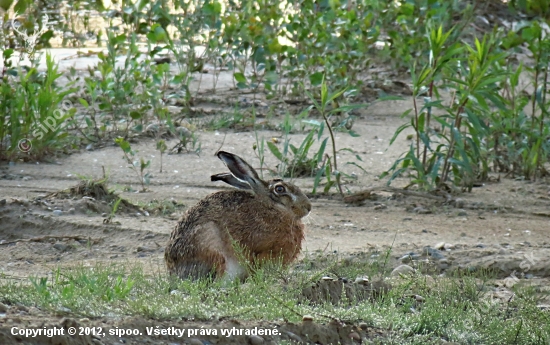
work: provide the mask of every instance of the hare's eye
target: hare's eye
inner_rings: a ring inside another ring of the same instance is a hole
[[[275,187],[275,191],[278,193],[284,193],[285,191],[285,187],[281,185],[279,185]]]

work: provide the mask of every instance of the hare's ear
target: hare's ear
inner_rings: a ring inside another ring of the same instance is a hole
[[[221,173],[219,174],[211,175],[211,180],[212,182],[217,181],[222,181],[230,185],[239,189],[246,190],[250,190],[251,188],[249,184],[245,181],[239,179],[234,176],[233,174],[229,173]]]
[[[232,174],[236,179],[244,181],[249,185],[251,189],[255,191],[259,191],[263,189],[264,185],[263,181],[259,177],[256,171],[246,162],[241,158],[233,154],[223,151],[219,151],[217,155],[226,165],[229,169]]]

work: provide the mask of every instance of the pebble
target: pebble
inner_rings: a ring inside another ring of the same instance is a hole
[[[309,315],[304,315],[302,321],[305,322],[309,322],[313,321],[314,317],[313,319],[313,316]]]
[[[30,176],[25,176],[21,179],[24,181],[28,181],[32,179],[32,177]]]
[[[479,243],[474,246],[477,248],[484,248],[487,246],[483,245],[485,244]]]
[[[399,259],[401,262],[406,263],[410,262],[414,260],[418,260],[422,257],[421,256],[413,252],[410,252],[406,254]]]
[[[61,216],[63,213],[63,211],[59,210],[53,210],[53,211],[52,213],[56,216]]]
[[[374,207],[374,210],[380,210],[387,209],[387,206],[383,204],[379,205],[378,205]]]
[[[62,243],[57,243],[53,245],[53,248],[62,252],[66,251],[68,247],[68,246]]]
[[[414,295],[414,297],[416,301],[421,303],[425,301],[425,298],[419,295]]]
[[[204,345],[201,340],[200,340],[196,338],[192,338],[188,340],[188,344],[191,345]]]
[[[249,341],[251,345],[260,345],[265,343],[264,339],[261,337],[257,335],[252,335],[249,337]]]
[[[6,199],[1,199],[0,202],[0,206],[2,206],[6,205],[7,202]]]
[[[415,272],[415,269],[410,266],[406,265],[399,265],[392,271],[390,275],[392,276],[396,276],[412,274]]]
[[[350,338],[357,341],[361,341],[361,338],[359,334],[355,332],[351,332],[349,335]]]
[[[465,205],[465,203],[463,199],[462,199],[459,198],[454,201],[454,207],[457,208],[463,208]]]
[[[440,260],[445,258],[446,257],[437,250],[428,246],[429,247],[424,247],[423,254],[431,257],[436,260]]]
[[[93,145],[92,144],[88,144],[85,149],[88,151],[93,151],[94,149]]]
[[[369,328],[369,324],[364,322],[360,322],[362,323],[358,323],[360,324],[358,325],[361,330],[367,330]]]
[[[457,214],[457,216],[460,216],[464,217],[468,215],[466,211],[459,211]]]
[[[439,269],[444,270],[448,268],[449,268],[449,263],[447,259],[442,259],[438,261],[438,265]]]
[[[0,304],[0,313],[6,313],[8,309],[8,308],[5,304],[1,303]]]
[[[72,215],[73,214],[75,214],[75,208],[70,208],[68,211],[68,213]]]
[[[431,214],[432,212],[432,211],[422,207],[417,207],[413,209],[413,213],[414,212],[418,214]]]
[[[443,250],[445,246],[445,242],[441,242],[437,243],[434,247],[434,249],[441,250]]]
[[[136,250],[138,252],[154,252],[155,250],[156,249],[148,247],[142,246],[138,246]]]
[[[356,284],[367,285],[369,282],[369,278],[365,276],[361,276],[363,277],[357,277],[354,282]]]

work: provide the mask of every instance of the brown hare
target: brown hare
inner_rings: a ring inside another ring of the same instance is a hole
[[[173,231],[165,251],[165,260],[169,273],[184,279],[195,279],[208,276],[244,279],[248,274],[247,265],[242,265],[239,258],[243,258],[253,265],[260,264],[265,260],[281,258],[283,265],[287,265],[296,259],[301,249],[301,244],[304,238],[304,226],[300,220],[311,211],[311,203],[298,187],[278,179],[263,181],[249,164],[241,158],[228,152],[220,151],[216,154],[226,165],[232,173],[213,174],[210,180],[227,182],[238,190],[216,192],[206,197],[185,213]],[[243,249],[236,252],[235,248]]]

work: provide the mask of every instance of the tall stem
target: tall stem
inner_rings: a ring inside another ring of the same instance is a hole
[[[449,150],[445,158],[442,174],[442,178],[440,182],[442,185],[447,179],[450,166],[449,165],[449,159],[454,155],[454,151],[456,138],[454,132],[451,127],[451,139],[449,145]],[[458,109],[456,116],[455,115],[455,120],[453,128],[459,129],[461,124],[462,117],[460,115],[468,101],[468,99],[465,99]]]
[[[334,171],[336,171],[336,180],[339,191],[342,197],[344,197],[344,194],[341,186],[340,177],[340,173],[338,170],[337,166],[336,147],[334,135],[331,125],[329,124],[328,119],[324,111],[321,112],[321,113],[329,131],[331,139],[333,152],[334,162]]]

